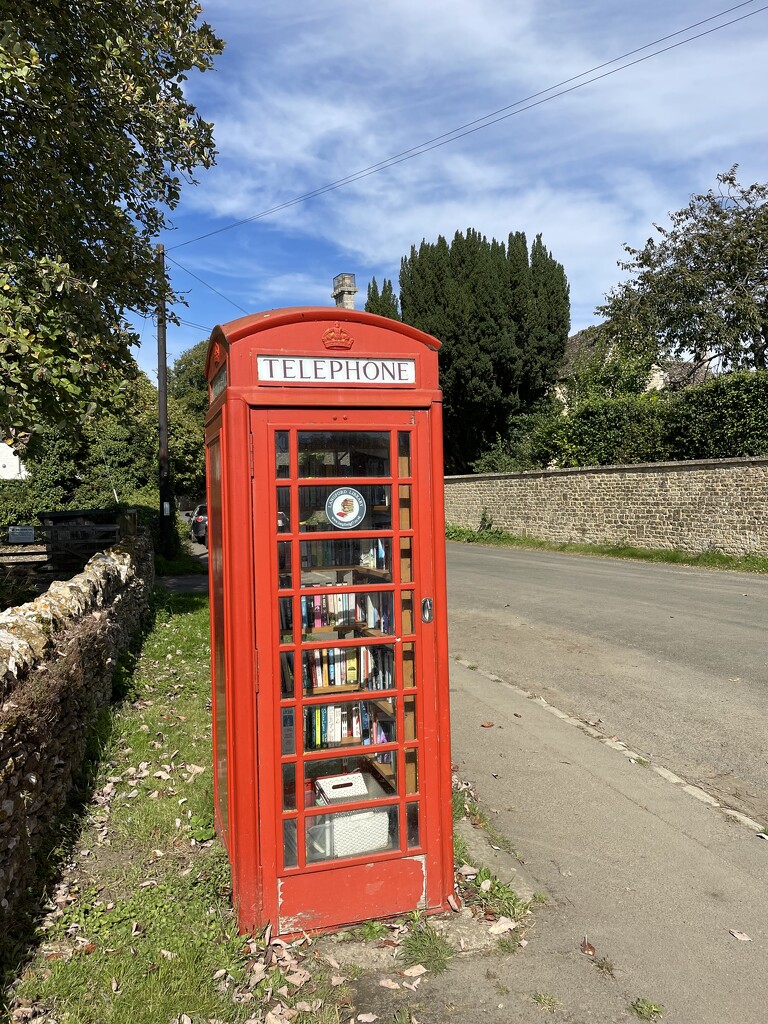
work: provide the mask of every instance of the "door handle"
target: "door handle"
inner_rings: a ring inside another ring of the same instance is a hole
[[[427,597],[422,599],[421,606],[421,610],[422,622],[427,623],[431,623],[433,619],[433,602],[431,598]]]

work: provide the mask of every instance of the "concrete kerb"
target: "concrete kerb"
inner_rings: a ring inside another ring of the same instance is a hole
[[[509,687],[520,696],[534,701],[548,712],[564,722],[575,727],[608,747],[621,753],[633,763],[645,765],[669,783],[679,787],[690,796],[721,811],[725,817],[758,833],[762,832],[762,825],[741,812],[723,805],[710,794],[700,787],[687,783],[684,779],[633,750],[615,736],[608,736],[589,723],[565,712],[548,703],[544,698],[501,678],[497,675],[485,672],[472,663],[458,657],[454,656],[456,663],[477,673],[490,681],[501,683]]]

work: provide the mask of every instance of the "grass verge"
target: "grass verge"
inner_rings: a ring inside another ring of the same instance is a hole
[[[10,1019],[38,1019],[70,1024],[143,1024],[259,1020],[278,1003],[295,1011],[294,1022],[337,1022],[341,987],[332,990],[325,971],[309,951],[239,936],[231,908],[229,866],[213,830],[208,601],[200,595],[171,595],[159,590],[154,625],[135,664],[118,680],[122,699],[111,708],[109,726],[102,729],[87,804],[60,851],[61,870],[48,890],[31,947],[24,952],[6,996]]]
[[[734,556],[717,551],[708,551],[696,554],[675,549],[662,549],[640,548],[628,545],[613,545],[551,542],[530,537],[515,536],[499,528],[478,530],[448,525],[446,529],[446,539],[459,542],[586,555],[661,563],[690,565],[696,567],[764,574],[768,573],[768,558],[754,555]]]

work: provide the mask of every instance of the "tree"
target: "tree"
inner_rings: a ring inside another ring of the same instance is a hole
[[[400,321],[397,297],[394,292],[392,281],[384,277],[381,292],[380,294],[375,276],[368,285],[365,311]]]
[[[661,361],[676,358],[689,359],[692,376],[709,363],[724,371],[742,368],[764,369],[768,364],[768,185],[754,184],[744,188],[736,181],[736,164],[728,172],[718,175],[718,190],[692,196],[688,206],[670,215],[671,227],[654,226],[659,238],[649,238],[642,250],[625,246],[630,258],[618,265],[632,276],[611,290],[597,312],[607,318],[606,328],[612,341],[639,352],[653,351]]]
[[[192,412],[200,414],[202,423],[208,408],[209,402],[208,383],[205,374],[205,367],[209,343],[207,339],[186,350],[175,360],[168,374],[168,395],[181,402]]]
[[[0,23],[0,410],[0,428],[7,437],[53,425],[61,431],[88,413],[109,383],[114,387],[135,373],[130,347],[139,339],[127,328],[126,311],[150,315],[168,284],[158,268],[152,244],[179,200],[182,180],[191,181],[194,168],[211,166],[214,156],[211,125],[202,120],[185,95],[183,84],[190,69],[206,70],[223,47],[207,24],[197,22],[202,8],[192,0],[125,0],[119,4],[94,0],[60,0],[54,3],[20,0]]]
[[[423,243],[401,262],[400,299],[403,320],[437,337],[441,342],[440,371],[444,400],[446,466],[450,472],[464,472],[498,436],[506,436],[510,417],[533,408],[545,395],[555,379],[569,331],[568,286],[564,271],[537,237],[529,253],[524,233],[510,234],[507,245],[468,228],[466,236],[458,231],[449,245],[441,235],[435,243]]]
[[[647,390],[655,359],[655,352],[650,348],[632,350],[616,339],[612,340],[605,325],[594,325],[583,330],[569,338],[565,358],[558,383],[558,392],[568,409],[576,408],[584,401],[595,398],[614,398],[623,395],[637,395]]]

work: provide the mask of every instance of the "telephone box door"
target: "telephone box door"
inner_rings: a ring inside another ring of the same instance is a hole
[[[264,912],[286,934],[390,915],[420,907],[438,907],[443,897],[438,821],[430,821],[431,807],[439,815],[437,702],[433,534],[428,415],[427,410],[255,409],[250,413],[254,461],[254,549],[258,561],[256,601],[257,636],[274,639],[258,649],[258,664],[274,658],[264,677],[279,680],[279,693],[257,692],[260,759],[273,756],[275,788],[271,798],[263,790],[259,808],[262,864],[276,860],[276,889],[264,892]]]

